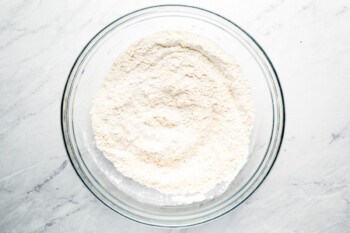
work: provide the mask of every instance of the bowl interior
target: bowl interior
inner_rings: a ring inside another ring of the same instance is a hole
[[[270,63],[255,42],[237,26],[215,14],[197,8],[181,6],[160,6],[145,9],[135,12],[117,20],[99,32],[85,48],[77,60],[73,68],[68,80],[63,102],[62,122],[65,141],[71,159],[75,168],[89,189],[102,201],[110,207],[120,213],[135,220],[150,224],[171,226],[188,225],[197,223],[211,219],[224,213],[238,205],[253,192],[263,179],[269,170],[276,156],[281,139],[283,128],[283,102],[276,76]],[[120,174],[95,146],[90,117],[91,102],[94,95],[101,86],[115,59],[128,47],[140,38],[164,30],[178,30],[187,31],[201,35],[213,41],[235,58],[240,65],[253,90],[256,112],[254,127],[251,137],[249,160],[236,178],[224,192],[227,184],[220,185],[207,194],[208,199],[204,200],[198,199],[197,203],[188,203],[187,196],[167,196],[152,189],[147,188]]]

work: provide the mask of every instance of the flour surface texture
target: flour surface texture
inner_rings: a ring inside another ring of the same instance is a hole
[[[94,97],[91,112],[92,124],[96,145],[106,158],[111,161],[119,172],[141,184],[165,194],[187,194],[206,193],[220,183],[232,181],[248,159],[249,137],[253,126],[254,112],[251,89],[237,62],[214,43],[201,36],[187,32],[177,31],[163,31],[144,38],[138,41],[121,54],[115,61],[101,88]]]

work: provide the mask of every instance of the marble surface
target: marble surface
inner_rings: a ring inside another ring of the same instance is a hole
[[[0,5],[0,233],[23,232],[157,232],[161,233],[254,232],[284,233],[313,232],[350,232],[350,37],[350,1],[341,0],[337,1],[285,1],[281,0],[253,1],[161,1],[157,0],[137,1],[53,0],[49,1],[33,0],[1,0]],[[85,188],[69,162],[62,139],[60,125],[60,102],[67,76],[74,61],[83,47],[97,31],[121,15],[138,8],[161,3],[183,3],[200,6],[224,15],[240,25],[255,37],[271,58],[278,72],[285,96],[287,111],[287,120],[285,137],[279,157],[267,179],[255,193],[237,209],[219,219],[194,227],[179,229],[156,228],[139,224],[118,215],[102,204]]]

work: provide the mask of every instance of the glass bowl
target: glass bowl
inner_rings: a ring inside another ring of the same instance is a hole
[[[284,126],[284,103],[281,89],[275,69],[266,54],[253,38],[237,25],[221,16],[212,12],[192,6],[176,5],[162,5],[145,8],[128,14],[116,20],[101,30],[85,47],[76,60],[69,75],[63,96],[61,116],[63,135],[67,151],[73,166],[84,183],[98,199],[113,210],[129,218],[139,222],[152,225],[173,227],[193,225],[213,219],[235,208],[253,193],[262,182],[270,170],[277,156],[282,141]],[[252,133],[248,161],[236,178],[228,187],[226,191],[218,195],[214,195],[206,200],[188,204],[184,203],[174,204],[169,197],[154,190],[147,188],[120,174],[95,146],[89,111],[91,107],[92,97],[101,86],[104,79],[109,71],[114,60],[129,46],[140,38],[162,30],[183,30],[198,34],[215,42],[240,63],[243,72],[249,81],[253,91],[256,110],[256,117]]]

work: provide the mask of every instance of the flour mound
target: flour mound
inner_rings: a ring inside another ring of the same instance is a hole
[[[253,123],[253,104],[251,90],[237,63],[223,51],[210,41],[200,36],[187,32],[163,31],[144,38],[131,46],[121,55],[116,60],[102,87],[94,98],[91,111],[92,123],[96,144],[106,158],[111,161],[119,172],[141,184],[167,194],[185,194],[206,193],[220,183],[232,181],[245,163],[248,157],[249,139]]]

